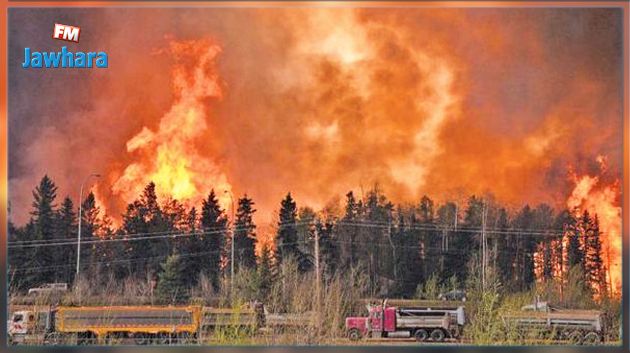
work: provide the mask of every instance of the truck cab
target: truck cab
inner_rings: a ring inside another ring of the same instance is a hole
[[[7,323],[7,330],[9,341],[13,344],[36,343],[42,343],[49,324],[49,317],[48,312],[42,312],[30,310],[21,310],[19,311],[13,312]]]
[[[385,323],[385,315],[391,320],[391,317],[393,308],[388,308],[378,305],[367,305],[368,317],[347,317],[345,324],[350,340],[357,340],[370,334],[373,337],[382,337],[382,332],[384,331]]]

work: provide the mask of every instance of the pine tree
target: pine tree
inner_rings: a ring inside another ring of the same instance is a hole
[[[269,295],[274,282],[274,272],[272,260],[272,255],[269,246],[265,244],[262,248],[257,268],[259,283],[258,296],[261,301],[266,302]]]
[[[334,224],[330,221],[321,222],[321,220],[317,220],[316,225],[316,230],[318,233],[320,257],[320,261],[324,279],[329,279],[333,277],[337,270],[337,263],[339,259],[339,250],[334,238]]]
[[[296,242],[298,251],[314,259],[314,245],[316,226],[318,219],[316,212],[311,207],[302,207],[298,209],[296,223],[297,235]]]
[[[34,201],[31,221],[33,226],[31,229],[34,233],[33,240],[42,241],[50,241],[55,238],[56,208],[55,202],[57,187],[49,177],[45,175],[33,192]],[[33,254],[37,266],[41,269],[32,275],[33,282],[41,284],[44,283],[54,281],[56,277],[54,252],[50,251],[49,247],[35,247]]]
[[[403,212],[400,208],[398,222],[396,229],[396,250],[397,273],[398,281],[395,295],[401,297],[408,298],[414,295],[417,287],[424,282],[424,263],[421,255],[422,247],[421,235],[422,236],[421,222],[417,220],[415,213],[411,213],[408,228],[405,224]],[[421,215],[427,222],[429,218],[424,218],[426,214]]]
[[[150,237],[148,241],[137,245],[149,246],[149,253],[143,256],[150,256],[146,261],[147,268],[145,273],[155,276],[161,270],[161,260],[168,256],[171,252],[169,239],[162,236],[165,234],[171,234],[176,231],[166,219],[163,211],[160,207],[158,202],[155,183],[151,182],[144,189],[140,199],[141,205],[141,213],[146,224],[147,233]]]
[[[581,239],[581,227],[580,223],[576,217],[572,215],[568,220],[567,229],[566,233],[568,238],[567,251],[567,264],[566,268],[569,269],[579,266],[583,269],[584,267],[584,252]]]
[[[278,266],[282,263],[285,258],[292,257],[299,261],[298,259],[302,257],[297,244],[298,239],[297,222],[297,206],[290,193],[288,193],[286,197],[282,201],[279,216],[278,229],[276,237],[276,262]]]
[[[124,234],[122,230],[114,230],[111,219],[106,215],[104,215],[102,221],[102,238],[105,240],[116,240],[114,241],[106,241],[100,244],[100,248],[103,253],[101,257],[103,264],[102,268],[103,272],[106,277],[110,275],[117,280],[121,280],[131,275],[127,261],[129,254],[126,242],[120,240],[124,239]]]
[[[76,258],[76,246],[73,242],[77,241],[77,216],[74,210],[74,205],[72,201],[69,197],[66,197],[56,215],[56,228],[55,232],[59,238],[62,238],[69,242],[70,244],[55,249],[56,258],[54,263],[58,266],[58,280],[67,283],[71,283],[74,281],[75,269],[73,265]]]
[[[148,227],[141,212],[142,206],[140,201],[136,200],[128,205],[126,211],[123,215],[123,224],[120,230],[121,235],[126,239],[134,237],[137,233],[147,237]],[[125,264],[126,268],[125,272],[139,278],[141,273],[145,275],[147,266],[144,257],[148,256],[143,254],[143,241],[132,241],[130,242],[125,242],[124,257],[130,260]]]
[[[163,203],[161,208],[163,220],[165,224],[168,228],[178,232],[182,231],[183,232],[188,225],[188,215],[186,211],[186,207],[182,203],[175,199],[170,199]]]
[[[93,275],[99,271],[96,263],[99,262],[99,250],[96,243],[92,242],[98,239],[98,235],[101,230],[100,217],[100,208],[96,205],[96,201],[93,192],[90,192],[83,202],[81,213],[82,218],[81,229],[80,270],[83,275],[85,271]]]
[[[420,223],[428,224],[433,223],[434,219],[434,202],[425,194],[420,201],[419,212],[420,213],[419,218]]]
[[[186,275],[187,286],[191,287],[197,284],[202,271],[204,259],[208,254],[203,254],[204,246],[203,236],[200,232],[199,225],[198,226],[199,221],[196,208],[192,207],[185,218],[186,228],[187,235],[179,238],[177,245],[176,250],[180,255],[180,259],[182,270]],[[203,256],[200,257],[196,255],[201,251]]]
[[[457,271],[456,267],[459,262],[459,255],[457,251],[453,251],[454,241],[460,236],[455,231],[456,212],[457,208],[456,204],[452,202],[448,202],[440,207],[439,208],[437,214],[437,220],[440,242],[439,275],[439,279],[445,279],[456,275]]]
[[[95,282],[104,285],[110,279],[110,275],[113,275],[113,278],[121,278],[124,273],[123,271],[124,267],[121,267],[120,262],[124,255],[124,244],[118,241],[109,241],[116,239],[115,231],[113,228],[112,221],[107,215],[103,214],[99,219],[98,228],[98,234],[96,239],[100,240],[92,245],[93,252],[91,256],[92,258],[91,274]]]
[[[235,248],[235,265],[237,269],[242,267],[251,269],[256,267],[255,247],[256,245],[256,226],[253,221],[253,214],[257,211],[253,208],[254,204],[253,200],[245,195],[243,198],[239,199],[237,212],[236,216],[234,236]]]
[[[421,247],[421,259],[423,270],[422,278],[428,278],[440,271],[440,265],[442,232],[437,229],[430,229],[435,223],[436,219],[434,202],[426,194],[421,200],[418,208],[419,212],[419,219],[415,222],[418,222],[421,229],[414,233],[418,234]]]
[[[555,237],[553,227],[554,219],[553,210],[549,205],[543,204],[539,204],[534,211],[534,219],[532,225],[533,230],[541,233],[543,235],[539,238],[537,246],[539,252],[542,252],[542,258],[539,264],[535,264],[542,275],[542,279],[546,282],[553,280],[553,268],[554,264],[552,256],[553,244]]]
[[[356,238],[359,233],[359,226],[355,223],[359,222],[360,212],[360,205],[356,200],[352,191],[351,191],[346,194],[346,203],[344,215],[338,225],[338,230],[340,246],[340,267],[343,271],[347,271],[356,266],[359,260],[358,247]]]
[[[498,213],[497,226],[500,233],[497,236],[497,246],[498,250],[497,257],[497,270],[500,282],[504,288],[508,289],[512,288],[514,277],[514,257],[515,251],[513,237],[509,231],[508,233],[509,225],[509,218],[507,210],[505,208],[501,208]]]
[[[158,203],[155,184],[151,181],[144,189],[139,199],[128,205],[126,213],[123,216],[123,231],[129,238],[138,237],[142,237],[144,240],[129,242],[127,251],[131,260],[129,263],[129,272],[143,280],[149,277],[154,280],[158,272],[160,272],[162,260],[170,254],[170,243],[169,239],[164,237],[165,234],[172,234],[175,230],[164,216],[163,212]]]
[[[198,217],[196,208],[193,206],[189,212],[186,221],[187,230],[192,234],[196,233],[198,229]]]
[[[384,288],[380,283],[389,278],[387,269],[393,263],[391,247],[389,246],[388,237],[393,226],[392,212],[393,206],[381,192],[378,185],[376,185],[369,191],[365,208],[364,229],[361,233],[360,240],[360,252],[367,263],[367,267],[372,291],[376,294],[375,290],[380,289],[382,293],[390,288]]]
[[[519,212],[514,219],[514,226],[517,230],[516,239],[517,246],[516,251],[516,266],[517,282],[521,290],[526,290],[535,282],[535,265],[533,255],[536,248],[536,239],[528,233],[534,225],[534,213],[529,205],[525,205]]]
[[[565,283],[565,274],[567,274],[569,270],[568,264],[566,258],[568,255],[567,239],[570,239],[570,227],[572,217],[569,211],[565,209],[558,213],[555,218],[553,228],[561,231],[554,238],[554,245],[552,248],[552,262],[557,271],[554,278],[560,283],[560,290],[564,293]]]
[[[473,230],[459,230],[454,234],[453,239],[449,246],[449,255],[450,260],[447,266],[451,268],[452,275],[448,277],[455,276],[461,282],[465,282],[468,276],[469,262],[473,254],[478,253],[480,248],[480,237],[482,221],[483,200],[475,196],[471,196],[468,201],[468,206],[465,212],[464,223],[464,228]]]
[[[185,285],[185,274],[182,270],[179,255],[170,255],[167,259],[161,266],[162,271],[158,274],[158,281],[156,291],[156,296],[159,302],[163,304],[177,304],[186,303],[188,300],[190,295],[189,290]]]
[[[585,264],[586,276],[591,286],[601,298],[606,297],[608,292],[607,287],[605,266],[602,256],[602,245],[600,236],[599,221],[597,215],[591,220],[588,216],[586,210],[583,216],[584,221],[589,223],[585,236]]]
[[[30,288],[39,283],[39,273],[41,269],[38,260],[35,256],[36,247],[24,247],[23,245],[34,240],[35,233],[32,219],[24,227],[16,227],[9,221],[7,242],[9,243],[8,256],[8,264],[9,268],[7,269],[8,283],[11,289],[24,290]]]
[[[227,217],[220,206],[213,188],[205,201],[203,200],[201,220],[201,226],[203,230],[203,250],[207,255],[199,259],[203,264],[201,269],[209,278],[215,291],[219,290],[221,274],[221,267],[222,259],[226,257],[225,248],[228,223]]]

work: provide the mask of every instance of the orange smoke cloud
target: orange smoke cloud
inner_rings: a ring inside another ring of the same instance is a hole
[[[586,176],[597,154],[609,156],[606,175],[599,178],[599,186],[620,175],[622,149],[619,27],[621,18],[615,9],[545,9],[327,8],[183,9],[109,9],[96,15],[81,13],[81,22],[101,25],[105,34],[97,44],[107,50],[112,61],[105,77],[84,77],[89,88],[76,93],[91,104],[84,109],[55,99],[39,111],[12,108],[17,126],[20,118],[45,116],[52,103],[60,113],[53,129],[50,123],[15,127],[25,148],[10,161],[14,174],[11,187],[16,216],[28,217],[30,190],[46,172],[60,185],[59,194],[75,195],[82,178],[95,170],[107,176],[97,183],[99,194],[113,218],[120,218],[127,202],[134,200],[149,181],[155,181],[161,197],[174,197],[195,205],[214,187],[227,209],[224,190],[233,190],[235,198],[246,193],[256,201],[258,225],[277,222],[273,216],[283,196],[291,190],[299,205],[320,208],[351,189],[359,193],[377,182],[393,202],[416,202],[425,193],[438,201],[491,191],[499,201],[515,206],[547,202],[558,209],[566,206],[574,185],[565,178],[569,165]],[[121,22],[143,27],[143,43],[119,29]],[[158,52],[153,49],[165,47],[164,32],[184,40],[167,40],[169,48]],[[34,23],[33,13],[19,23]],[[217,41],[199,40],[210,36]]]

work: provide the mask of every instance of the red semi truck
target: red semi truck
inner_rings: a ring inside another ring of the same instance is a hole
[[[441,342],[448,338],[459,338],[465,321],[464,307],[448,308],[414,307],[404,307],[388,306],[385,300],[382,305],[367,305],[368,317],[348,317],[345,322],[348,338],[355,341],[365,337],[380,338],[415,338],[418,342],[426,341]]]

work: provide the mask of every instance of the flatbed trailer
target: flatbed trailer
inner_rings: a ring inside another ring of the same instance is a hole
[[[265,322],[264,312],[262,312],[262,308],[244,308],[240,309],[224,308],[203,307],[201,317],[201,331],[205,333],[211,332],[222,327],[239,327],[250,330],[253,332],[259,327],[264,326]]]

